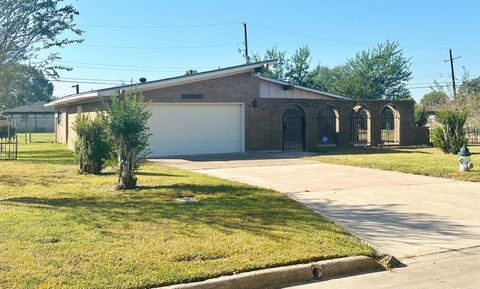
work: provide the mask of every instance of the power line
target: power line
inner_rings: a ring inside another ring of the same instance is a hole
[[[114,25],[92,24],[78,24],[78,26],[83,27],[107,28],[116,29],[172,29],[195,28],[208,27],[221,26],[225,26],[238,24],[243,22],[226,22],[224,23],[213,23],[203,24],[181,25],[141,25],[137,26],[131,25]]]
[[[207,48],[218,47],[235,46],[238,44],[236,43],[226,43],[222,44],[201,45],[191,46],[174,46],[156,47],[150,46],[152,47],[146,46],[123,46],[107,45],[85,44],[78,44],[84,47],[100,48],[119,49],[130,49],[151,50],[159,50],[180,49],[186,49]]]
[[[125,65],[114,64],[98,63],[86,62],[70,61],[61,60],[57,61],[57,62],[69,64],[69,63],[73,64],[90,65],[96,66],[115,67],[131,68],[148,69],[183,69],[200,69],[204,68],[208,69],[212,68],[213,69],[217,68],[217,66],[194,66],[196,67],[188,66],[141,66],[135,65],[137,66]]]

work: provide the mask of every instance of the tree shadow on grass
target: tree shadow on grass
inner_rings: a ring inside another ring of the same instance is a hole
[[[21,151],[21,149],[18,153],[18,162],[42,163],[55,164],[75,164],[75,160],[72,152],[65,150],[49,150],[27,151]]]
[[[300,205],[280,194],[274,194],[270,191],[263,191],[259,193],[259,189],[254,188],[217,185],[195,185],[177,184],[175,185],[151,188],[158,189],[189,192],[197,198],[199,202],[191,203],[185,203],[177,201],[174,193],[151,192],[133,192],[124,194],[115,199],[87,198],[56,198],[18,197],[5,199],[0,201],[1,205],[19,205],[50,210],[64,210],[72,213],[78,222],[87,224],[99,228],[99,220],[106,220],[120,224],[134,222],[143,222],[163,225],[167,222],[179,222],[189,226],[192,230],[181,231],[180,234],[193,235],[196,227],[205,225],[225,233],[232,233],[236,231],[244,231],[278,240],[286,238],[284,234],[272,232],[272,226],[282,226],[282,231],[300,232],[304,230],[319,229],[347,234],[337,227],[333,226],[321,216],[312,214],[309,210],[302,209]]]

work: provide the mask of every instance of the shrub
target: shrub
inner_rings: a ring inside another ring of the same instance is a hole
[[[75,144],[75,153],[79,166],[79,172],[83,174],[100,174],[102,169],[104,168],[105,163],[111,156],[111,144],[105,123],[98,116],[92,119],[85,116],[76,117],[76,121],[73,127],[77,134],[78,138]]]
[[[0,124],[0,137],[3,138],[11,137],[15,136],[16,132],[15,128],[13,127],[11,127],[7,124]]]
[[[420,106],[416,106],[414,110],[415,118],[415,123],[417,127],[424,127],[427,122],[428,116],[425,110],[425,108],[422,104],[421,108]]]
[[[445,110],[438,113],[437,116],[439,121],[442,125],[435,128],[432,137],[432,141],[435,147],[440,148],[443,152],[452,154],[456,154],[466,142],[465,132],[465,128],[464,128],[467,117],[467,113],[462,111]]]
[[[118,182],[116,188],[118,190],[130,189],[135,187],[137,183],[137,179],[133,173],[139,168],[141,163],[146,157],[149,151],[148,144],[148,139],[149,135],[147,126],[151,113],[141,94],[136,92],[128,92],[121,98],[113,96],[110,104],[105,104],[105,113],[104,118],[113,142],[118,161]]]

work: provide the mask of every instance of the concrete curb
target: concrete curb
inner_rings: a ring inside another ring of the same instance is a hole
[[[349,257],[322,261],[306,264],[295,265],[266,269],[210,279],[204,281],[163,287],[158,287],[164,289],[244,289],[277,288],[285,286],[322,280],[344,276],[380,271],[384,271],[386,269],[372,258],[364,256],[358,256],[356,257]]]

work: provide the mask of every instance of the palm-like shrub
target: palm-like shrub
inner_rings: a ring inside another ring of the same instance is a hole
[[[435,147],[440,148],[443,152],[452,154],[456,154],[466,142],[465,131],[465,125],[467,117],[467,113],[463,111],[444,110],[438,113],[437,117],[442,126],[435,127],[432,137],[432,141]]]
[[[135,171],[146,157],[149,151],[148,143],[149,133],[148,123],[151,113],[141,94],[136,92],[127,92],[124,96],[116,97],[112,97],[110,104],[106,104],[104,119],[108,127],[108,130],[114,143],[114,147],[118,162],[118,183],[115,189],[121,190],[134,188],[137,183],[137,179],[134,174]]]

